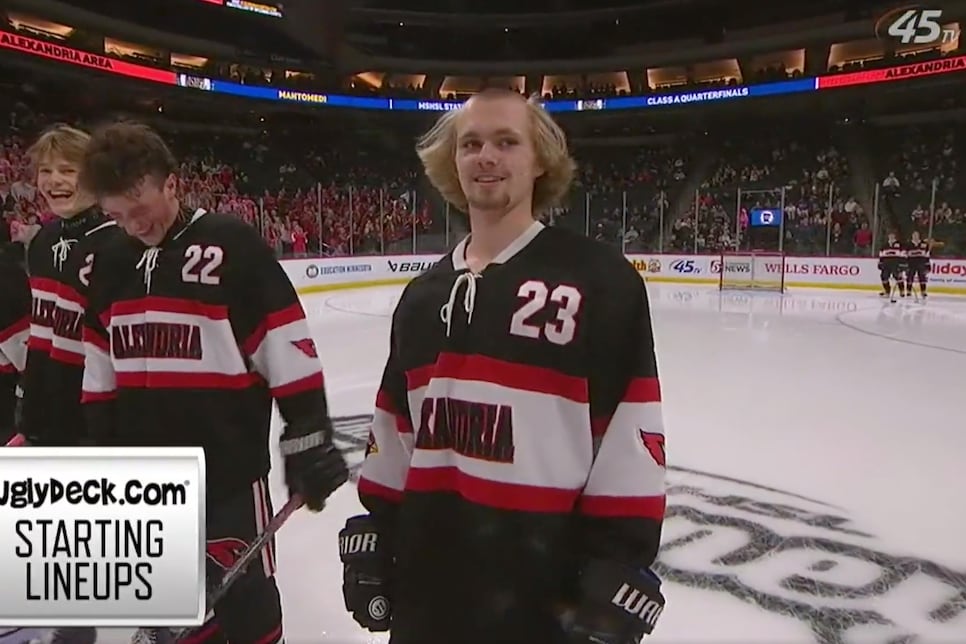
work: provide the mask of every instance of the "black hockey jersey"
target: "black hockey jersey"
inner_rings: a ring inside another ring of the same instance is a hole
[[[25,367],[30,324],[31,294],[26,272],[16,256],[17,250],[0,247],[0,433],[6,438],[14,426],[14,415],[16,404],[16,392],[20,377]]]
[[[887,242],[879,252],[879,259],[890,264],[896,265],[905,262],[906,258],[906,251],[903,243],[899,240],[892,242]]]
[[[206,452],[208,500],[231,495],[269,472],[268,440],[273,397],[285,422],[322,428],[328,415],[321,365],[300,301],[286,273],[258,232],[237,217],[202,211],[184,211],[159,247],[147,247],[132,237],[118,240],[96,256],[84,337],[86,356],[83,397],[85,412],[93,431],[107,444],[123,446],[202,446]]]
[[[464,259],[465,241],[440,263],[408,284],[393,315],[389,357],[377,397],[372,433],[358,484],[359,496],[397,559],[393,576],[392,642],[557,642],[562,635],[555,611],[578,599],[574,584],[580,564],[594,558],[614,560],[637,569],[649,566],[656,557],[665,508],[665,453],[660,391],[645,284],[629,262],[611,248],[582,236],[536,223],[477,276],[470,273]]]
[[[931,247],[929,242],[925,240],[921,240],[917,243],[910,241],[905,249],[908,260],[911,265],[920,265],[928,262],[931,254]]]
[[[27,262],[32,298],[32,310],[26,372],[24,376],[23,424],[22,431],[33,443],[43,445],[73,445],[88,438],[80,405],[80,399],[84,359],[82,340],[83,316],[92,261],[99,248],[112,237],[123,233],[95,207],[64,220],[56,220],[43,227],[29,245]]]

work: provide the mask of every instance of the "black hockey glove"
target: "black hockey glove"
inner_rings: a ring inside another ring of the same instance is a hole
[[[280,440],[280,452],[284,458],[285,480],[290,495],[299,494],[303,499],[307,508],[316,512],[323,509],[326,499],[337,489],[348,480],[348,469],[342,454],[332,443],[332,428],[327,422],[325,427],[306,432],[297,427],[287,426]]]
[[[580,585],[582,598],[568,630],[568,643],[573,644],[638,644],[644,636],[651,633],[664,608],[665,600],[660,591],[661,581],[651,570],[637,571],[612,561],[596,560],[590,562],[582,571]]]
[[[357,515],[349,518],[339,534],[340,557],[344,567],[343,576],[343,591],[345,606],[357,623],[371,632],[383,632],[389,630],[391,618],[391,607],[387,577],[391,564],[391,560],[370,517],[366,515]]]

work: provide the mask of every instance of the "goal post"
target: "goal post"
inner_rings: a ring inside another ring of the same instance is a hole
[[[748,251],[724,251],[720,259],[719,290],[752,290],[784,293],[785,289],[785,263],[784,253],[769,251],[752,250]]]

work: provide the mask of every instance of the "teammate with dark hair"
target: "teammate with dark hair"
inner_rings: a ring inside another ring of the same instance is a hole
[[[291,282],[258,231],[236,217],[182,207],[177,196],[177,163],[164,141],[150,127],[119,122],[94,131],[82,168],[82,184],[97,198],[105,213],[127,233],[96,256],[84,332],[86,354],[83,394],[86,417],[101,443],[125,446],[203,446],[207,465],[207,525],[209,582],[233,562],[225,556],[224,543],[231,541],[233,553],[253,541],[273,514],[268,483],[270,422],[274,398],[285,424],[280,443],[289,493],[301,495],[310,511],[321,511],[327,497],[349,478],[343,455],[334,446],[321,365],[302,307]],[[281,608],[276,582],[273,541],[213,610],[222,631],[232,644],[272,644],[283,640]]]

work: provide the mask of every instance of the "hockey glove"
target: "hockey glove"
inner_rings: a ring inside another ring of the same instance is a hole
[[[580,582],[582,600],[578,606],[568,632],[570,644],[637,644],[646,635],[651,633],[664,608],[665,600],[660,591],[660,579],[649,570],[637,571],[612,561],[596,560],[589,563],[582,572]]]
[[[348,480],[348,471],[346,463],[340,451],[333,445],[331,426],[326,423],[326,427],[307,432],[299,431],[299,427],[288,426],[280,439],[280,451],[284,459],[285,480],[290,495],[299,494],[304,499],[306,507],[315,513],[323,509],[327,497]]]
[[[340,557],[344,567],[343,576],[343,591],[345,606],[357,623],[371,632],[383,632],[389,630],[391,615],[391,605],[389,597],[387,577],[390,565],[390,559],[369,515],[359,515],[349,518],[339,534]]]

